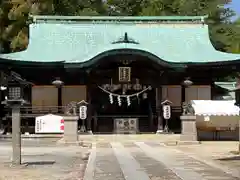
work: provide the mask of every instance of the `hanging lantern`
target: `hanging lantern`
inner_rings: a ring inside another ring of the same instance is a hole
[[[171,117],[171,106],[169,105],[163,105],[163,115],[164,119],[170,119]]]
[[[118,105],[121,106],[122,102],[121,101],[121,97],[119,96],[117,97],[118,101]]]
[[[58,76],[56,79],[56,81],[55,79],[52,83],[55,87],[59,88],[60,87],[64,84],[63,81],[62,82]]]
[[[112,94],[109,94],[109,99],[111,104],[113,104],[113,98]]]
[[[131,104],[130,98],[131,97],[127,96],[127,105],[130,106]]]
[[[192,85],[194,83],[189,79],[191,78],[187,78],[183,81],[183,85],[186,87],[188,87]]]

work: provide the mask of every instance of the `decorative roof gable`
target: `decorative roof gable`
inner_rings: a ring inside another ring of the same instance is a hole
[[[128,37],[127,31],[126,33],[125,31],[124,36],[120,37],[117,41],[112,42],[112,44],[125,43],[139,44],[140,43],[136,41],[132,38]]]

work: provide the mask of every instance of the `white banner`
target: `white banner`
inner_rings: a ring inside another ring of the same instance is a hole
[[[64,131],[64,120],[62,116],[52,115],[54,114],[47,114],[49,115],[40,116],[36,117],[35,122],[35,133],[63,133]]]

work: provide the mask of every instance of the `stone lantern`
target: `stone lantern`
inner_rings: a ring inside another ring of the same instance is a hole
[[[12,158],[12,163],[15,165],[20,165],[21,163],[21,126],[20,107],[28,103],[24,100],[24,87],[29,84],[29,83],[22,79],[21,76],[16,73],[12,72],[8,78],[7,86],[8,94],[6,98],[6,99],[1,103],[6,105],[7,107],[11,108],[12,126],[12,147],[13,151]]]
[[[186,87],[188,87],[192,85],[194,83],[189,79],[191,78],[187,78],[183,81],[183,85]]]

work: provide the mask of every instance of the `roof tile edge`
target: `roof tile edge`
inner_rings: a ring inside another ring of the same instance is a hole
[[[191,22],[204,23],[206,18],[208,18],[208,16],[207,15],[203,16],[48,16],[40,15],[42,16],[36,15],[29,15],[29,17],[34,23],[43,22],[67,22],[86,21],[90,21],[90,22],[94,21],[99,22],[97,21],[104,22],[108,21],[107,22],[111,21],[116,22],[146,22],[146,21],[150,22],[154,22],[158,21],[163,22],[169,21],[167,22]]]

